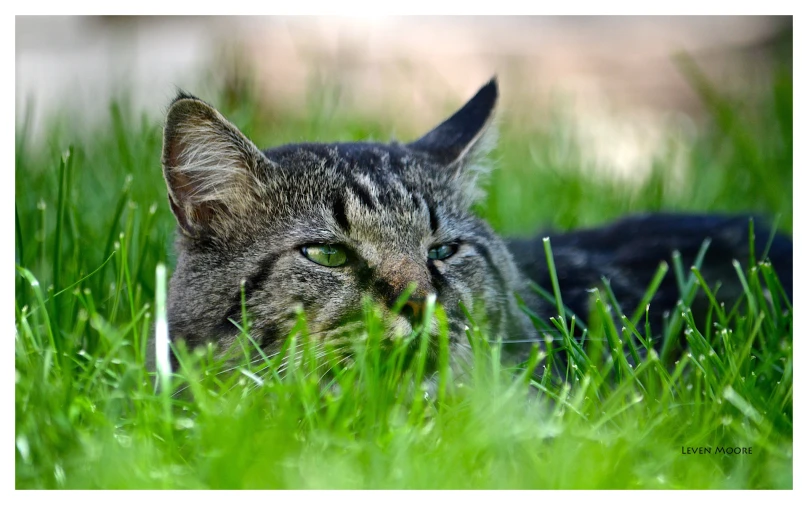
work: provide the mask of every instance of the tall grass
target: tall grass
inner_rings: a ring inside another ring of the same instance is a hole
[[[587,322],[562,317],[534,323],[563,335],[516,368],[499,361],[502,349],[470,320],[468,338],[474,350],[473,366],[464,375],[450,369],[444,331],[438,343],[438,375],[425,378],[423,337],[380,352],[380,321],[371,306],[366,308],[366,333],[353,344],[353,359],[345,362],[335,349],[309,340],[303,313],[279,355],[260,355],[244,330],[241,340],[249,358],[224,363],[211,349],[178,349],[181,364],[159,392],[144,364],[155,314],[158,264],[172,265],[171,240],[174,227],[160,173],[160,124],[119,101],[110,105],[108,124],[81,138],[55,126],[45,142],[32,143],[26,122],[18,125],[16,161],[15,438],[17,488],[734,488],[792,488],[792,310],[769,263],[736,266],[746,292],[734,306],[719,305],[697,269],[672,259],[658,274],[684,273],[682,300],[676,315],[687,342],[687,351],[667,367],[648,346],[643,307],[625,307],[618,326],[609,311],[617,310],[608,289],[593,293],[595,312]],[[505,116],[489,198],[479,210],[500,232],[530,234],[540,223],[566,227],[598,223],[631,211],[665,209],[779,213],[784,230],[792,229],[791,76],[778,70],[770,94],[743,108],[712,85],[689,60],[680,65],[713,114],[689,149],[682,175],[666,171],[669,152],[660,152],[649,179],[633,184],[595,177],[580,167],[587,148],[558,133],[565,125],[517,122],[518,129]],[[262,146],[297,140],[351,140],[388,137],[391,124],[319,110],[267,120],[246,91],[210,99]],[[695,321],[688,307],[699,290],[712,302],[708,321]],[[716,447],[751,447],[751,454],[716,454]],[[583,346],[571,335],[585,323],[589,339]],[[711,455],[683,454],[694,447],[711,447]],[[566,313],[558,292],[547,294]],[[546,243],[547,259],[552,264],[552,244]]]

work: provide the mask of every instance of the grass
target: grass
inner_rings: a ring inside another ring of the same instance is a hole
[[[160,173],[160,124],[120,101],[110,105],[108,124],[78,136],[55,120],[46,142],[32,142],[25,121],[18,125],[16,159],[15,446],[17,488],[444,488],[660,489],[792,488],[792,311],[768,262],[737,266],[746,294],[732,307],[714,303],[708,321],[695,321],[687,308],[696,290],[712,295],[697,269],[672,259],[658,274],[682,277],[683,300],[674,318],[687,338],[688,350],[668,366],[654,352],[638,353],[646,336],[643,307],[626,307],[620,329],[612,323],[609,290],[597,292],[586,347],[569,337],[574,320],[535,321],[541,329],[550,324],[565,336],[518,368],[507,368],[497,359],[501,350],[471,322],[468,337],[476,350],[472,373],[460,381],[446,366],[448,352],[443,337],[436,388],[422,389],[421,353],[406,367],[401,346],[381,354],[378,317],[367,307],[367,339],[357,341],[353,366],[337,363],[334,353],[307,340],[303,313],[283,353],[229,366],[213,357],[211,349],[180,350],[182,364],[159,393],[145,365],[146,340],[159,313],[153,302],[165,293],[157,265],[172,265],[171,240],[174,226]],[[670,172],[672,151],[659,152],[649,178],[636,184],[591,175],[586,149],[567,134],[563,121],[539,123],[514,114],[503,118],[498,164],[480,213],[503,234],[531,234],[542,223],[564,228],[600,223],[629,212],[659,210],[757,211],[780,216],[781,227],[790,232],[792,220],[791,75],[778,69],[770,93],[746,104],[719,91],[684,57],[679,65],[713,113],[688,147],[682,174]],[[292,141],[388,138],[393,120],[345,115],[327,107],[285,115],[256,106],[246,90],[228,90],[210,99],[262,146]],[[751,455],[716,454],[716,447],[748,447]],[[322,370],[335,369],[332,387],[320,387]],[[712,455],[684,455],[688,447],[712,447]],[[554,363],[566,363],[557,374],[547,373]],[[762,295],[766,286],[772,293],[771,303]],[[565,312],[557,293],[549,295]]]

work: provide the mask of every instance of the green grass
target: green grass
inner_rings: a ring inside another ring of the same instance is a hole
[[[233,367],[214,358],[211,349],[181,350],[183,367],[168,378],[169,389],[156,393],[145,365],[146,341],[154,322],[158,264],[172,265],[171,241],[174,225],[160,174],[160,122],[117,101],[110,106],[108,123],[80,136],[56,120],[45,142],[31,142],[26,122],[18,123],[16,164],[15,435],[17,488],[422,488],[703,489],[792,487],[792,323],[790,303],[778,290],[776,276],[766,262],[737,266],[747,292],[733,307],[714,304],[708,322],[693,320],[686,306],[696,290],[710,291],[697,271],[672,259],[659,275],[684,272],[683,303],[678,314],[689,349],[668,366],[653,352],[638,360],[645,333],[643,308],[626,307],[622,328],[607,314],[611,293],[597,292],[586,348],[569,338],[572,320],[535,321],[541,329],[551,324],[563,337],[522,367],[506,368],[497,358],[501,350],[471,323],[468,336],[475,349],[474,368],[461,380],[449,371],[444,337],[436,388],[422,389],[420,354],[406,367],[400,347],[381,353],[378,316],[367,308],[367,339],[356,341],[354,365],[345,367],[330,350],[307,340],[303,314],[283,353]],[[745,102],[717,91],[687,59],[680,66],[713,113],[688,148],[682,175],[670,174],[671,150],[658,153],[649,179],[636,185],[591,175],[586,148],[567,135],[564,121],[536,122],[515,112],[501,119],[501,141],[493,155],[499,162],[480,212],[501,233],[529,235],[542,224],[566,228],[600,223],[632,211],[669,210],[754,211],[780,216],[780,227],[790,232],[792,221],[791,75],[786,69],[775,73],[771,93]],[[229,90],[209,99],[261,146],[301,140],[388,139],[396,120],[353,116],[329,106],[333,91],[314,87],[311,109],[294,114],[257,107],[247,90]],[[682,455],[682,447],[752,447],[752,455]],[[327,368],[335,369],[332,387],[321,387],[320,378]],[[544,372],[565,355],[565,365],[556,376]],[[771,304],[762,296],[765,286],[773,292]]]

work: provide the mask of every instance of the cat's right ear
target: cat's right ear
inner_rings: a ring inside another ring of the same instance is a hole
[[[488,176],[492,166],[487,161],[487,155],[496,142],[496,129],[491,126],[498,95],[497,78],[493,78],[485,85],[459,110],[449,118],[416,141],[408,144],[410,148],[425,154],[433,160],[437,161],[458,185],[459,194],[463,194],[468,205],[480,200],[483,195],[481,180]]]
[[[485,85],[459,110],[449,118],[419,139],[409,144],[410,148],[426,153],[439,162],[448,166],[460,165],[466,158],[473,158],[473,154],[482,147],[486,147],[485,136],[492,119],[498,96],[497,78],[493,78]]]
[[[193,238],[225,233],[230,229],[238,225],[237,218],[247,216],[254,206],[260,204],[265,186],[261,178],[266,170],[268,161],[253,143],[215,109],[206,103],[190,95],[181,93],[169,106],[164,131],[162,161],[164,177],[167,185],[169,202],[183,233]]]

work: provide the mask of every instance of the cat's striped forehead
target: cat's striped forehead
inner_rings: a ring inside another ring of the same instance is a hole
[[[297,190],[305,189],[310,192],[320,189],[324,197],[334,197],[334,189],[343,190],[340,196],[357,201],[359,205],[371,210],[401,210],[412,206],[421,207],[422,194],[439,192],[439,198],[450,199],[457,189],[451,178],[429,158],[396,144],[362,143],[343,143],[339,144],[296,144],[268,150],[263,152],[271,164],[269,177],[294,183]]]
[[[456,196],[458,189],[431,161],[396,144],[353,143],[349,144],[309,144],[295,145],[269,150],[264,153],[272,165],[271,170],[277,183],[283,186],[286,196],[285,211],[305,213],[317,208],[331,215],[332,220],[345,234],[370,239],[393,239],[397,242],[410,241],[409,238],[436,234],[441,225],[442,215],[458,207],[463,199]]]
[[[360,175],[370,182],[371,189],[380,189],[397,184],[397,181],[412,184],[420,184],[423,180],[442,175],[434,163],[426,156],[396,143],[387,144],[363,142],[356,143],[308,144],[292,144],[266,150],[264,154],[271,163],[291,177],[299,176],[304,178],[334,176],[341,175],[347,179]]]

